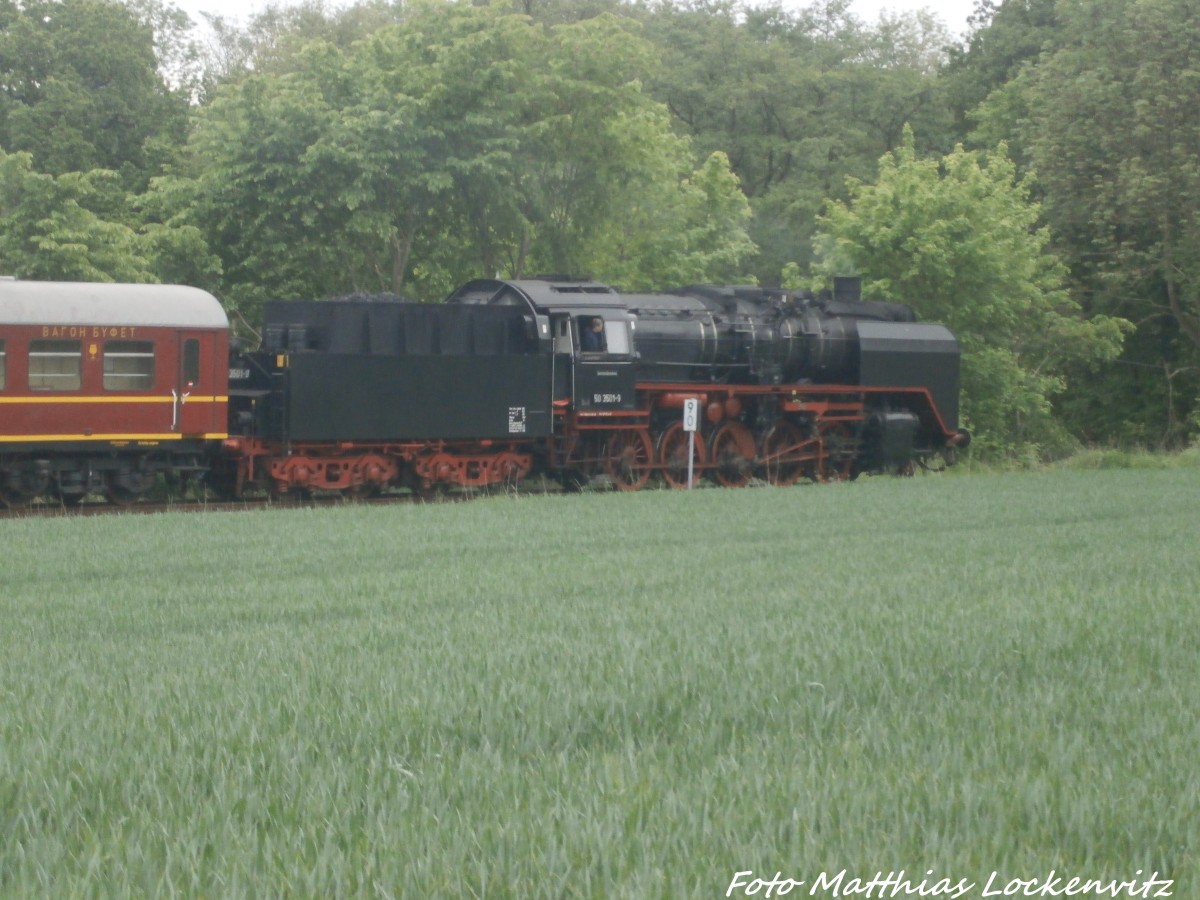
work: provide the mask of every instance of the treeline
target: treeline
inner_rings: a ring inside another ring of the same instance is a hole
[[[389,290],[433,301],[470,276],[570,273],[641,291],[700,281],[820,286],[834,273],[862,274],[870,296],[907,303],[954,328],[964,346],[965,415],[986,455],[1055,455],[1081,442],[1177,448],[1200,432],[1200,17],[1191,0],[978,0],[969,35],[959,43],[924,13],[860,22],[837,0],[797,11],[722,1],[568,0],[363,2],[334,10],[315,3],[267,10],[243,27],[215,18],[199,26],[164,0],[0,0],[0,273],[24,278],[182,282],[205,287],[250,318],[264,299]]]

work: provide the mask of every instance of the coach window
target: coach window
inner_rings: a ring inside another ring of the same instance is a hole
[[[103,386],[105,390],[120,391],[140,391],[154,389],[155,360],[153,343],[148,341],[107,341],[104,347],[103,372]]]
[[[6,386],[6,357],[5,342],[0,339],[0,390],[4,390]]]
[[[46,340],[36,340],[29,343],[28,371],[29,389],[34,390],[60,391],[77,390],[81,387],[81,345],[79,341]]]
[[[185,385],[191,386],[197,384],[200,380],[200,347],[198,339],[187,339],[184,343],[182,368],[183,372],[183,378]]]

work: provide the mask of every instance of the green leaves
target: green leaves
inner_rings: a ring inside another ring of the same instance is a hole
[[[849,203],[832,202],[823,218],[822,269],[826,276],[850,270],[861,273],[876,297],[911,304],[926,319],[942,321],[954,330],[963,348],[964,410],[985,451],[1002,452],[1031,444],[1050,445],[1064,438],[1051,416],[1050,399],[1064,389],[1063,368],[1072,363],[1092,363],[1113,358],[1120,350],[1124,321],[1103,316],[1085,319],[1065,288],[1067,271],[1048,250],[1049,231],[1039,226],[1040,206],[1031,201],[1028,181],[1019,180],[1003,145],[991,153],[973,154],[959,148],[941,159],[917,159],[910,131],[903,146],[881,160],[876,184],[851,183]]]
[[[166,150],[183,138],[188,97],[172,91],[158,74],[153,32],[122,4],[78,0],[30,0],[8,10],[0,34],[0,148],[31,153],[35,169],[57,175],[103,168],[119,173],[126,188],[140,191],[164,163]]]
[[[662,64],[651,71],[651,90],[668,104],[677,127],[690,134],[700,153],[721,152],[728,156],[756,213],[748,231],[762,251],[753,268],[772,283],[786,260],[807,262],[814,217],[827,197],[844,198],[846,176],[868,177],[880,155],[897,145],[905,122],[912,123],[926,144],[938,146],[949,143],[949,119],[936,87],[935,63],[948,36],[923,17],[897,18],[870,30],[847,13],[844,5],[828,4],[791,15],[778,8],[745,11],[730,4],[687,5],[663,4],[646,15],[646,32],[663,53]]]
[[[609,15],[553,27],[534,25],[504,7],[417,3],[400,23],[383,28],[345,51],[325,41],[309,44],[284,71],[266,71],[230,85],[202,112],[190,151],[196,174],[185,220],[197,226],[223,258],[227,294],[245,306],[270,296],[320,296],[356,290],[407,291],[429,299],[482,272],[522,276],[548,271],[585,274],[634,287],[728,277],[754,249],[744,231],[749,209],[724,155],[715,155],[698,172],[687,141],[672,134],[666,108],[647,97],[637,76],[651,64],[651,47],[630,32],[630,23]]]
[[[138,282],[151,281],[148,260],[141,254],[137,234],[128,226],[102,218],[88,206],[101,199],[114,173],[97,170],[87,175],[69,174],[57,178],[33,171],[29,153],[9,154],[0,149],[0,207],[3,211],[3,226],[0,230],[0,271],[24,278],[91,280],[98,281],[121,280]]]
[[[1192,342],[1200,347],[1200,172],[1200,26],[1191,5],[1177,0],[1148,0],[1138,3],[1106,1],[1103,15],[1072,14],[1070,40],[1038,68],[1031,93],[1031,130],[1038,176],[1051,193],[1050,214],[1073,224],[1076,236],[1091,246],[1071,249],[1094,254],[1087,268],[1107,277],[1109,289],[1122,292],[1147,276],[1167,285],[1169,311]]]

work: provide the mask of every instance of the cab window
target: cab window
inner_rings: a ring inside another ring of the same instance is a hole
[[[604,329],[606,345],[609,353],[613,354],[628,355],[631,351],[628,324],[623,321],[606,320]]]
[[[103,371],[103,386],[105,390],[122,391],[132,391],[151,390],[154,386],[155,360],[153,341],[107,341],[104,346]]]
[[[60,391],[77,390],[81,387],[81,345],[79,341],[47,340],[34,340],[29,345],[28,369],[29,389],[34,390]]]
[[[553,330],[554,352],[561,354],[571,354],[573,349],[570,325],[570,320],[567,318],[561,318],[553,321]]]
[[[602,353],[608,351],[604,323],[600,317],[589,315],[583,315],[576,318],[580,351],[584,353]]]

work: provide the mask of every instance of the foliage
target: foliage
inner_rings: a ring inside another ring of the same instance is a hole
[[[614,203],[625,211],[623,216],[614,215],[607,225],[608,230],[587,241],[585,262],[579,271],[589,272],[626,290],[651,290],[671,286],[708,282],[744,283],[750,279],[741,266],[756,250],[745,230],[752,213],[724,154],[714,152],[692,176],[677,182],[678,166],[667,169],[661,179],[623,183]]]
[[[173,147],[183,140],[187,109],[187,94],[171,91],[158,73],[153,31],[120,3],[83,0],[2,0],[0,6],[0,146],[8,152],[30,152],[35,170],[57,175],[103,168],[117,173],[127,190],[141,190],[161,168]]]
[[[0,221],[0,272],[25,279],[210,284],[219,270],[219,261],[210,253],[198,231],[192,227],[151,223],[138,226],[138,217],[114,173],[99,169],[84,173],[67,173],[57,177],[34,171],[29,153],[9,154],[0,149],[0,209],[5,213]]]
[[[1200,435],[1200,422],[1189,420],[1189,410],[1196,410],[1195,399],[1200,393],[1200,355],[1182,339],[1168,317],[1157,317],[1143,323],[1126,339],[1121,356],[1111,364],[1095,370],[1073,370],[1068,391],[1054,404],[1061,418],[1081,439],[1090,444],[1166,449],[1179,449],[1189,435]]]
[[[1003,146],[987,154],[968,153],[960,147],[941,159],[918,159],[910,133],[901,147],[881,159],[876,183],[852,182],[849,203],[832,202],[823,218],[822,269],[828,275],[851,268],[866,277],[868,290],[879,298],[911,304],[926,319],[945,322],[955,333],[963,350],[964,414],[985,453],[1010,452],[1034,444],[1051,449],[1064,440],[1052,417],[1051,399],[1064,389],[1064,367],[1070,363],[1093,364],[1113,358],[1120,351],[1123,321],[1103,315],[1085,319],[1065,289],[1066,269],[1047,251],[1049,232],[1037,226],[1040,207],[1030,199],[1028,181],[1019,180]]]
[[[1026,139],[1045,197],[1045,214],[1060,236],[1060,248],[1092,309],[1126,316],[1150,333],[1141,347],[1160,346],[1160,352],[1131,361],[1185,374],[1200,365],[1200,23],[1193,4],[1182,0],[1101,0],[1092,4],[1063,4],[1064,32],[1058,48],[1025,77],[1024,94],[1028,108]],[[1182,415],[1160,421],[1169,442],[1178,445],[1186,436]],[[1195,402],[1195,377],[1167,387],[1179,393],[1184,411]]]
[[[202,43],[193,33],[194,23],[185,12],[169,0],[122,0],[123,4],[137,19],[142,26],[151,30],[158,75],[181,107],[188,101],[198,102],[202,99],[206,80],[211,76],[206,70],[207,61]],[[187,137],[182,130],[173,135],[172,146]]]
[[[1152,470],[1200,468],[1200,447],[1194,447],[1183,451],[1174,453],[1135,451],[1115,449],[1096,449],[1084,450],[1054,464],[1053,469],[1060,470],[1100,470],[1123,469]]]
[[[1024,161],[1024,154],[1013,146],[1019,143],[1018,124],[1022,101],[1019,95],[1020,75],[1037,60],[1042,50],[1060,40],[1062,27],[1056,12],[1057,0],[977,0],[972,19],[976,26],[965,47],[952,48],[941,78],[957,122],[960,135],[970,141],[970,145],[981,148],[993,147],[1002,140],[1009,143],[1011,153],[1019,163]]]
[[[498,5],[482,6],[415,4],[404,20],[343,51],[329,42],[310,43],[285,71],[254,74],[228,86],[203,111],[190,152],[191,180],[163,180],[157,187],[173,193],[178,213],[199,227],[223,260],[226,293],[248,307],[270,296],[323,296],[355,290],[413,290],[427,299],[482,271],[522,275],[538,271],[584,273],[639,284],[724,276],[754,249],[743,231],[747,215],[738,185],[719,155],[694,172],[686,142],[671,134],[663,108],[645,96],[632,74],[646,66],[650,49],[612,16],[541,29]]]
[[[936,85],[936,63],[949,36],[925,16],[884,18],[876,29],[867,28],[846,11],[846,4],[823,4],[790,14],[778,5],[748,9],[728,1],[700,4],[660,4],[644,16],[646,36],[660,49],[664,61],[650,73],[649,89],[669,106],[676,127],[691,135],[699,151],[727,154],[756,214],[749,235],[763,250],[754,267],[764,283],[777,283],[783,263],[798,258],[807,265],[814,219],[825,197],[845,198],[845,176],[869,177],[877,158],[895,146],[907,121],[935,147],[949,143],[948,119]]]

